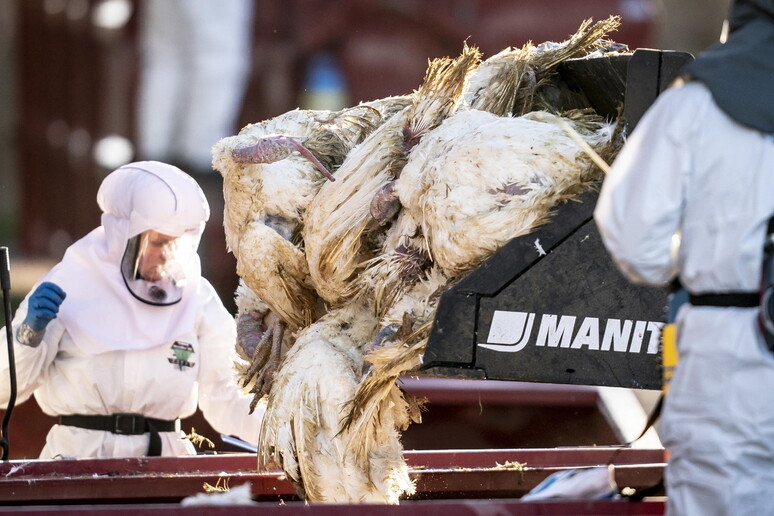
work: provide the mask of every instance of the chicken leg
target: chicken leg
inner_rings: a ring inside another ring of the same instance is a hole
[[[251,414],[261,397],[270,391],[274,375],[279,366],[281,358],[281,345],[286,325],[275,313],[268,309],[264,314],[254,311],[243,314],[237,319],[237,350],[243,358],[249,357],[250,365],[244,376],[242,387],[246,387],[254,378],[254,385],[250,391],[254,396],[250,406]]]
[[[299,138],[282,135],[272,135],[263,137],[254,145],[235,148],[232,153],[233,160],[237,163],[271,163],[279,161],[286,158],[291,154],[296,151],[311,161],[315,166],[325,177],[331,181],[336,181],[333,176],[310,150],[305,147],[301,142],[307,138]]]

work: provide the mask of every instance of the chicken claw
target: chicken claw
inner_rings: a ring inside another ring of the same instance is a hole
[[[260,373],[258,374],[251,392],[255,395],[250,407],[251,413],[257,403],[263,396],[268,394],[271,388],[275,373],[279,367],[281,360],[281,356],[282,342],[286,325],[279,317],[272,312],[267,315],[268,321],[268,328],[267,335],[270,335],[271,344],[268,359],[261,367]]]
[[[286,158],[296,151],[311,161],[315,166],[325,177],[331,181],[336,181],[333,176],[310,150],[305,147],[302,143],[307,138],[298,138],[282,135],[271,135],[260,138],[254,145],[234,148],[232,152],[232,157],[235,162],[240,163],[273,163]]]
[[[256,310],[243,313],[237,318],[236,327],[237,332],[236,339],[236,350],[239,356],[245,360],[252,361],[254,355],[263,335],[266,331],[266,327],[263,324],[264,313]]]
[[[286,324],[273,312],[269,310],[264,314],[254,311],[240,315],[237,321],[237,352],[244,358],[250,361],[250,365],[244,376],[242,387],[246,387],[254,378],[255,382],[250,392],[254,397],[250,405],[250,413],[252,413],[260,398],[267,394],[270,390],[274,375],[281,361],[281,346]]]

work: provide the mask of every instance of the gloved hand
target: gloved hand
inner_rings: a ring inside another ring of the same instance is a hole
[[[56,284],[49,282],[42,282],[36,289],[29,298],[27,315],[24,322],[34,331],[41,331],[57,316],[60,306],[66,297],[66,293]]]

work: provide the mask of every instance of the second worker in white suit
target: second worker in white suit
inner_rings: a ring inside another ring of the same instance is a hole
[[[700,54],[687,69],[689,81],[662,93],[631,134],[604,182],[594,216],[606,246],[621,270],[633,281],[661,286],[677,277],[690,296],[676,316],[679,359],[665,401],[660,432],[664,443],[671,453],[666,472],[667,513],[671,516],[757,516],[774,514],[771,495],[774,491],[774,351],[768,348],[758,318],[763,250],[768,220],[774,213],[774,0],[737,0],[731,9],[728,40]]]

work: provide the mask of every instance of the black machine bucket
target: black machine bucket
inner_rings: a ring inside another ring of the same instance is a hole
[[[424,375],[651,389],[662,389],[660,336],[666,316],[667,289],[633,285],[617,271],[602,242],[592,217],[598,192],[590,191],[557,207],[551,221],[532,233],[512,240],[441,296],[421,368]],[[627,131],[632,130],[641,116],[692,56],[682,52],[637,49],[634,53],[608,59],[568,61],[559,72],[568,88],[582,91],[601,115],[613,115],[623,102]]]

